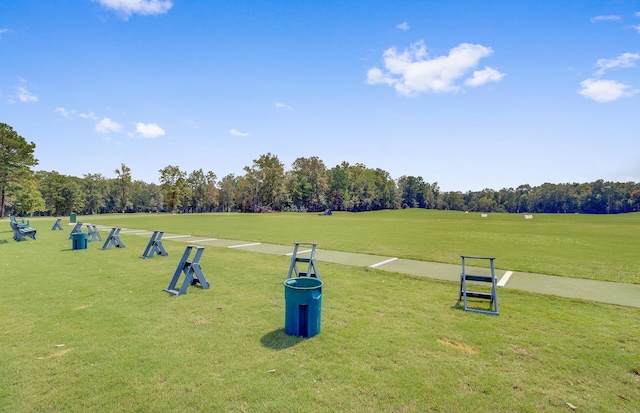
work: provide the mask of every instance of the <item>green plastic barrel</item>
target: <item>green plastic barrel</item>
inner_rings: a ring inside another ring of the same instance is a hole
[[[76,250],[87,249],[88,235],[87,233],[77,232],[71,234],[72,246],[72,250]]]
[[[316,278],[305,277],[289,278],[284,282],[285,292],[285,333],[289,335],[305,337],[312,337],[320,333],[321,325],[322,281]]]
[[[71,213],[70,216],[70,223],[76,223],[76,213]]]

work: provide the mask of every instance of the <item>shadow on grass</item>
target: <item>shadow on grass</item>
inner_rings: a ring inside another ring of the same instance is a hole
[[[265,347],[275,350],[281,350],[286,349],[292,347],[305,340],[305,338],[296,336],[291,336],[284,333],[284,328],[279,328],[281,329],[274,330],[264,335],[260,340],[261,344]]]
[[[493,313],[494,311],[490,303],[485,309],[481,304],[486,304],[486,301],[474,300],[468,300],[467,306],[468,310],[467,312],[484,313],[490,315],[498,315]],[[450,307],[452,310],[465,311],[464,306],[464,301],[460,300],[454,305]]]

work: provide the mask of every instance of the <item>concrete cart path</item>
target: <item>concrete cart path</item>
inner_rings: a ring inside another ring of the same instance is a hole
[[[520,290],[543,294],[594,301],[640,308],[640,284],[626,284],[522,272],[495,270],[501,288]],[[461,265],[448,264],[373,255],[316,249],[316,261],[363,267],[370,267],[387,271],[456,282],[460,280]],[[246,241],[199,237],[187,235],[165,233],[162,240],[174,241],[215,247],[239,249],[252,252],[282,255],[291,255],[294,246],[287,246]],[[154,231],[137,230],[123,228],[119,235],[133,235],[149,237]],[[475,273],[487,272],[487,269],[468,267]],[[113,227],[97,226],[103,230],[109,230]]]

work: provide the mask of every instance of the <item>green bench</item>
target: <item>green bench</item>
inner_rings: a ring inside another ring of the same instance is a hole
[[[17,225],[18,227],[23,228],[29,228],[29,221],[26,221],[25,223],[24,219],[21,219],[20,222],[18,221],[16,217],[11,215],[10,218],[9,216],[11,222]]]
[[[18,225],[18,223],[11,220],[10,225],[14,232],[14,237],[13,237],[15,241],[21,241],[24,236],[29,237],[35,240],[36,238],[36,229],[29,227],[22,227]]]

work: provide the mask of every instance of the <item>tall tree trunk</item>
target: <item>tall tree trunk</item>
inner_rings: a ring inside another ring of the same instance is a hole
[[[4,186],[1,190],[0,212],[0,218],[4,218],[5,202],[5,189]]]

